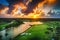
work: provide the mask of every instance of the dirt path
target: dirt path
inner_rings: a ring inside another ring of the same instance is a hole
[[[42,24],[42,22],[23,22],[25,23],[13,29],[13,37],[15,37],[21,33],[25,31],[32,26],[29,25],[40,24]]]

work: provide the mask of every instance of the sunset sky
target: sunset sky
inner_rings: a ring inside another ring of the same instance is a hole
[[[60,0],[56,0],[56,3],[54,7],[56,9],[60,9]],[[10,4],[6,1],[8,0],[0,0],[0,4],[7,5],[8,5]],[[15,0],[12,1],[10,2],[12,2]],[[19,0],[16,0],[17,1]],[[34,1],[35,1],[36,0],[34,0]],[[39,1],[40,0],[38,0],[38,1]],[[34,4],[35,4],[35,3],[34,2]]]

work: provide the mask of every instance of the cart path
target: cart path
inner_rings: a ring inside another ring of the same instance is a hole
[[[22,24],[19,26],[14,28],[13,31],[13,37],[15,37],[21,33],[22,33],[31,27],[30,25],[39,24],[44,24],[41,22],[24,22],[24,24]]]

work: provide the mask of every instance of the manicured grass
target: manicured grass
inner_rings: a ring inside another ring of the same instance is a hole
[[[55,32],[55,28],[59,25],[60,27],[60,22],[58,21],[47,21],[49,22],[45,22],[42,24],[36,25],[32,25],[31,28],[24,32],[25,33],[31,33],[31,35],[25,35],[27,34],[21,35],[21,34],[14,38],[16,39],[13,40],[52,40],[53,35]],[[52,27],[53,29],[53,31],[46,29],[49,28]]]
[[[29,30],[26,31],[26,33],[31,33],[31,35],[25,35],[21,36],[20,34],[19,38],[18,36],[16,40],[46,40],[48,38],[48,34],[46,37],[45,31],[48,31],[46,29],[48,26],[44,24],[40,25],[36,25],[32,26]]]

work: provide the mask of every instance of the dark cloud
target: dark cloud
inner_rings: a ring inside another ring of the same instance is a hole
[[[24,13],[28,13],[32,11],[33,7],[34,9],[36,5],[40,2],[45,1],[43,0],[32,0],[32,2],[30,2],[27,6],[27,10],[23,11]],[[28,0],[7,0],[7,1],[10,5],[13,4],[20,3],[21,2],[25,4]],[[54,7],[56,8],[60,8],[60,0],[56,0],[56,3]]]
[[[27,7],[27,10],[24,12],[27,13],[31,12],[33,8],[35,8],[37,4],[45,0],[31,0],[33,1],[29,3]]]
[[[60,0],[56,0],[56,5],[55,3],[54,9],[60,9]]]
[[[27,6],[27,10],[24,11],[24,13],[28,13],[32,11],[33,7],[34,9],[36,5],[40,2],[45,1],[43,0],[32,0],[32,2],[31,2],[27,5],[25,6]],[[22,2],[24,4],[26,4],[27,1],[30,1],[28,0],[7,0],[10,5],[13,4],[19,3]]]
[[[29,0],[5,0],[10,4],[11,4],[19,2],[25,2]],[[33,3],[39,2],[40,1],[44,1],[42,0],[33,0]]]
[[[14,4],[15,3],[22,2],[24,0],[5,0],[10,4]]]
[[[0,4],[0,10],[2,10],[7,7],[9,7],[2,4]]]

